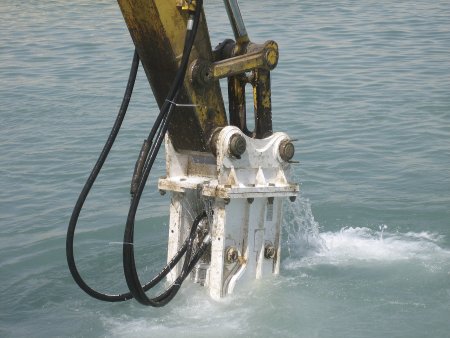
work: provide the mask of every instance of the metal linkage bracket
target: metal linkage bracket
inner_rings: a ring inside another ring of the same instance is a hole
[[[286,144],[292,144],[287,134],[278,132],[265,139],[253,139],[243,134],[237,127],[228,126],[222,128],[215,139],[216,156],[211,154],[192,152],[176,153],[167,136],[166,141],[167,177],[159,179],[159,190],[172,192],[170,216],[168,258],[177,251],[188,232],[192,221],[190,215],[196,215],[199,208],[206,208],[210,216],[209,224],[212,241],[210,254],[199,264],[193,273],[193,279],[208,288],[211,296],[218,299],[232,293],[237,283],[262,278],[279,273],[280,261],[280,243],[283,200],[287,197],[294,198],[298,193],[299,185],[288,181],[290,165],[285,155]],[[237,155],[233,145],[238,137],[246,142],[237,143],[241,153]],[[175,269],[171,275],[175,276],[179,272]]]

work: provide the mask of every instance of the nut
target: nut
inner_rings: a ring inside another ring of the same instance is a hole
[[[228,247],[226,250],[226,262],[229,263],[235,263],[238,259],[239,255],[238,250],[234,247]]]
[[[273,259],[275,256],[276,252],[275,247],[271,244],[266,244],[264,250],[264,257],[267,259]]]

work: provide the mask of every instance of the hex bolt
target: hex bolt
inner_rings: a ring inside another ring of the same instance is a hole
[[[285,140],[281,142],[279,146],[279,153],[282,160],[287,162],[288,161],[292,159],[295,153],[295,148],[293,144],[290,140]]]
[[[271,244],[266,244],[264,250],[264,257],[267,259],[273,259],[275,256],[276,251],[274,246]]]
[[[228,247],[226,250],[226,262],[229,263],[235,263],[238,259],[239,255],[238,250],[234,247]]]
[[[238,158],[245,152],[246,148],[246,141],[244,137],[240,134],[236,133],[231,136],[229,143],[229,150],[230,154]]]

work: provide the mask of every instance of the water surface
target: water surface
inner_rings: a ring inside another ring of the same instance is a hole
[[[0,3],[0,161],[0,337],[36,336],[199,337],[259,336],[298,337],[447,337],[450,330],[450,75],[450,4],[446,1],[376,1],[241,1],[241,9],[252,41],[261,42],[273,38],[280,46],[280,63],[272,73],[274,129],[286,132],[297,140],[295,177],[303,185],[300,199],[286,206],[281,276],[244,287],[222,302],[211,301],[203,288],[187,284],[171,305],[161,309],[144,308],[135,302],[108,305],[90,298],[77,288],[69,274],[65,258],[65,232],[74,203],[112,126],[125,86],[133,52],[132,43],[116,3],[107,1],[23,1]],[[83,212],[76,238],[76,256],[87,281],[105,292],[124,292],[120,244],[129,201],[129,182],[138,150],[156,115],[156,104],[141,70],[121,134]],[[169,200],[155,192],[155,181],[164,172],[162,156],[158,161],[138,215],[136,248],[143,280],[151,277],[164,264]],[[233,36],[221,1],[205,1],[213,45]]]

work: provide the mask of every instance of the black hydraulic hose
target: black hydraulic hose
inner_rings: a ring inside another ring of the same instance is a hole
[[[211,238],[209,234],[206,235],[202,243],[192,258],[188,268],[188,274],[189,274],[203,255],[209,247],[211,243]]]
[[[103,165],[111,149],[119,131],[126,113],[133,89],[139,64],[139,57],[137,51],[135,50],[129,76],[128,82],[120,108],[113,127],[100,155],[87,180],[82,190],[74,207],[68,227],[66,241],[66,255],[69,269],[73,278],[81,289],[91,296],[97,299],[111,302],[124,301],[133,297],[131,293],[126,293],[114,295],[104,294],[97,291],[88,286],[79,273],[75,262],[73,248],[74,236],[75,230],[80,213],[84,203]]]
[[[129,300],[134,296],[142,303],[151,303],[145,305],[162,306],[168,303],[177,293],[182,283],[195,266],[210,244],[204,241],[193,255],[191,260],[193,244],[199,222],[207,216],[204,212],[194,220],[190,233],[176,254],[157,276],[144,286],[141,285],[136,271],[133,246],[134,219],[139,201],[147,179],[167,130],[179,91],[183,83],[191,49],[193,45],[200,18],[202,6],[202,0],[197,3],[197,7],[191,23],[192,14],[190,18],[191,27],[188,26],[182,60],[178,71],[165,101],[147,139],[144,144],[137,162],[132,181],[132,201],[125,231],[124,238],[131,238],[124,242],[124,272],[130,292],[114,295],[101,293],[88,286],[79,273],[74,260],[73,246],[74,234],[79,215],[86,199],[108,155],[118,133],[126,113],[132,92],[139,63],[139,58],[137,52],[135,52],[126,91],[117,118],[106,143],[75,205],[68,227],[66,243],[66,253],[69,269],[75,281],[81,289],[91,296],[99,300],[113,302]],[[151,300],[146,297],[145,292],[160,282],[175,266],[184,254],[185,258],[180,274],[172,285],[164,292]],[[156,134],[156,142],[152,141]],[[131,251],[125,248],[131,246]],[[130,213],[132,220],[130,224]]]
[[[166,292],[160,296],[156,297],[152,301],[146,297],[141,286],[136,284],[140,282],[136,272],[134,253],[129,254],[134,250],[132,249],[124,248],[124,271],[128,285],[132,294],[136,297],[139,297],[138,301],[146,305],[161,306],[165,305],[177,292],[179,287],[175,286],[169,290],[171,293]],[[166,132],[172,111],[174,107],[171,104],[168,108],[167,116],[164,116],[163,122],[161,127],[158,131],[158,136],[148,159],[146,165],[141,182],[141,189],[137,192],[138,197],[132,203],[131,210],[131,218],[134,218],[137,209],[137,204],[142,193],[142,188],[145,184],[146,179],[148,178],[149,172],[155,160],[159,148]],[[125,230],[124,238],[130,238],[130,242],[133,240],[132,235],[133,237],[134,228],[127,227],[129,228]],[[184,258],[188,261],[189,257]],[[176,99],[177,95],[175,95],[174,100]]]
[[[139,58],[137,52],[135,51],[129,77],[128,83],[120,109],[113,127],[106,143],[84,187],[79,196],[71,217],[68,228],[66,240],[66,255],[69,269],[73,278],[80,288],[89,295],[99,300],[113,302],[125,301],[134,298],[130,292],[114,295],[101,293],[93,289],[84,281],[79,272],[76,265],[74,255],[74,235],[77,223],[81,210],[88,195],[110,151],[117,136],[126,113],[127,109],[132,93],[135,81],[139,63]],[[187,250],[190,240],[188,237],[182,245],[179,250],[159,274],[143,287],[144,290],[148,290],[160,282],[173,268],[176,265]]]
[[[128,215],[124,236],[123,254],[124,272],[127,284],[134,298],[143,304],[157,307],[165,305],[175,295],[179,288],[178,282],[182,281],[186,278],[189,268],[192,245],[190,243],[186,251],[185,264],[183,265],[182,272],[177,280],[168,290],[161,295],[152,299],[147,297],[144,290],[141,285],[136,269],[133,244],[134,240],[134,222],[140,199],[150,172],[168,127],[176,99],[183,82],[189,59],[190,52],[193,46],[200,19],[203,0],[198,0],[196,6],[191,30],[188,26],[183,54],[180,66],[167,98],[162,107],[156,123],[152,129],[147,140],[151,147],[143,169],[142,176],[139,181],[139,185],[133,195]],[[157,133],[156,140],[153,144],[153,139]]]
[[[192,270],[195,265],[201,257],[201,255],[194,255],[196,260],[191,259],[193,244],[197,233],[197,229],[199,224],[201,220],[206,218],[206,212],[203,212],[196,217],[191,227],[190,235],[188,237],[189,242],[187,248],[183,264],[180,275],[174,281],[171,286],[162,293],[152,299],[156,304],[152,306],[160,307],[165,305],[172,300],[179,290],[183,282]],[[200,249],[195,253],[199,253]]]

